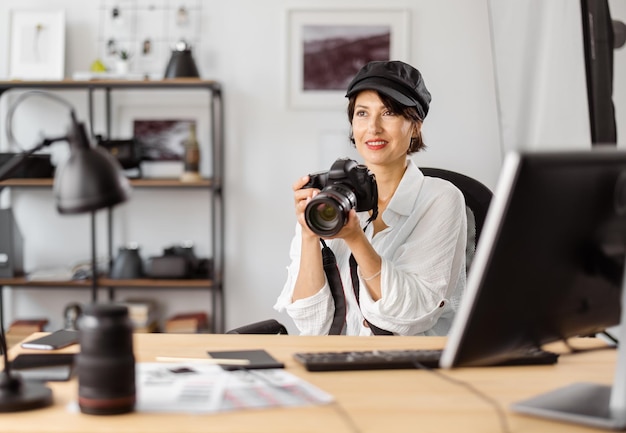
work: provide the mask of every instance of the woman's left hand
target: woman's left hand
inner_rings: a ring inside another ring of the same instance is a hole
[[[340,238],[348,241],[359,236],[363,235],[363,230],[360,224],[360,220],[355,210],[351,209],[349,213],[348,220],[342,229],[334,236],[324,239],[329,239]]]

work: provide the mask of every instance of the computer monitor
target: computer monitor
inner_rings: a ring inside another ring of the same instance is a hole
[[[466,290],[441,359],[441,368],[493,365],[528,349],[554,341],[597,333],[620,322],[622,295],[622,282],[626,245],[626,153],[612,148],[600,148],[587,151],[549,152],[514,152],[507,155],[491,204],[468,279]],[[618,371],[612,396],[610,387],[600,387],[606,403],[599,396],[591,397],[586,392],[598,393],[597,386],[583,391],[579,401],[567,409],[564,397],[573,398],[574,392],[570,389],[555,397],[556,414],[547,414],[543,401],[538,408],[529,409],[523,405],[513,406],[515,410],[603,427],[613,428],[616,423],[626,427],[626,376]],[[586,420],[577,419],[581,413],[588,413],[595,400],[601,407]],[[610,397],[612,406],[617,405],[612,415],[608,407]]]

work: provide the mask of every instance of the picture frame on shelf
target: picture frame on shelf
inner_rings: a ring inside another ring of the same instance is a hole
[[[181,143],[189,137],[189,123],[194,123],[196,127],[196,132],[200,146],[200,173],[205,177],[210,176],[211,156],[206,150],[206,137],[210,137],[210,129],[204,120],[208,117],[206,107],[193,105],[180,105],[176,104],[166,107],[160,106],[156,103],[150,106],[121,103],[117,108],[117,127],[116,136],[122,138],[133,138],[138,141],[142,158],[140,166],[142,178],[159,179],[171,179],[180,178],[184,170],[184,147]],[[146,131],[152,131],[152,138],[146,137]],[[146,94],[143,102],[148,102],[152,100]],[[155,135],[155,131],[161,131]]]
[[[287,26],[288,104],[290,108],[345,108],[345,89],[358,70],[369,61],[378,60],[408,60],[409,52],[409,11],[404,9],[378,9],[340,10],[292,9],[287,11]]]
[[[11,10],[10,52],[9,73],[10,79],[34,80],[63,80],[65,73],[65,12],[61,10],[57,11]]]

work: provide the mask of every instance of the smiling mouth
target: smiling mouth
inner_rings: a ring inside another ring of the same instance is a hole
[[[377,140],[379,141],[370,141],[366,142],[367,145],[371,147],[379,147],[383,146],[387,144],[387,142],[382,140]]]

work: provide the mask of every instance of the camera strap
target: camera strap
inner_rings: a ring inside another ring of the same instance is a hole
[[[336,258],[332,250],[326,244],[323,239],[319,239],[322,244],[323,267],[328,281],[335,306],[335,310],[330,330],[328,335],[340,335],[345,324],[346,312],[346,305],[344,289],[341,280],[339,270],[336,263]],[[359,297],[359,280],[357,272],[358,264],[351,253],[349,261],[350,267],[350,271],[353,289],[357,302],[360,306]],[[365,319],[366,322],[375,335],[394,335],[390,331],[384,330],[375,326]]]
[[[359,297],[360,299],[359,293],[360,289],[359,278],[357,272],[358,266],[355,259],[352,253],[349,260],[350,266],[351,277],[353,289],[357,302],[360,307]],[[364,319],[372,331],[376,335],[393,335],[393,333],[389,331],[380,328],[374,325],[368,321],[364,317]]]
[[[320,239],[322,246],[323,267],[330,287],[335,306],[335,310],[330,330],[328,335],[341,335],[345,323],[346,311],[346,304],[344,291],[336,261],[336,258],[333,252],[326,244],[323,239]]]

